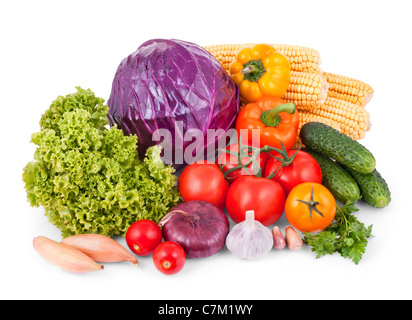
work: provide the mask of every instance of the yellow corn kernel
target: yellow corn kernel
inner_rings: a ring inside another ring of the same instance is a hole
[[[272,45],[280,52],[287,57],[289,61],[291,66],[291,70],[295,71],[308,72],[323,73],[319,66],[321,64],[320,55],[317,50],[306,47],[294,45],[277,44]]]
[[[355,140],[361,139],[365,137],[365,133],[370,129],[370,118],[369,114],[364,107],[343,100],[328,96],[323,104],[319,107],[310,111],[313,115],[319,116],[323,118],[327,118],[336,122],[339,124],[341,132],[349,136]]]
[[[243,44],[230,44],[226,45],[215,45],[205,46],[204,48],[213,55],[227,72],[229,73],[229,69],[230,65],[235,59],[239,51],[244,48],[253,45]]]
[[[315,73],[305,72],[301,72],[291,71],[290,83],[287,92],[283,98],[288,102],[292,102],[297,106],[299,110],[308,111],[318,108],[324,103],[327,97],[328,91],[328,83],[326,79],[323,75]]]
[[[341,75],[325,72],[324,74],[329,84],[329,91],[328,96],[336,98],[347,101],[360,106],[364,106],[372,99],[374,91],[371,86],[366,83],[356,79]]]

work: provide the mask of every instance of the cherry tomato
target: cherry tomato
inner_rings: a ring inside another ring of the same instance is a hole
[[[267,153],[261,153],[257,155],[256,159],[256,163],[251,163],[246,167],[241,168],[230,172],[226,175],[224,174],[229,170],[230,170],[239,166],[239,161],[238,157],[234,153],[239,154],[239,143],[235,143],[230,145],[225,149],[232,153],[229,153],[224,151],[220,153],[216,160],[216,163],[219,167],[225,176],[226,179],[229,184],[233,183],[238,177],[245,175],[250,175],[254,176],[258,174],[260,169],[263,176],[266,162],[269,156]],[[244,164],[250,161],[253,151],[249,151],[248,156],[241,157],[241,164]]]
[[[300,184],[294,188],[292,190],[286,200],[285,207],[285,215],[290,224],[301,232],[319,232],[326,228],[334,219],[336,212],[336,202],[330,191],[324,186],[321,184],[308,182]]]
[[[228,184],[218,166],[214,163],[207,161],[202,162],[197,162],[189,165],[183,170],[178,179],[178,189],[184,201],[201,200],[209,202],[221,209],[224,209],[226,195],[228,188]]]
[[[296,152],[296,156],[290,164],[286,165],[281,168],[282,162],[276,159],[271,157],[266,164],[264,176],[268,177],[273,173],[277,172],[273,178],[271,179],[279,183],[285,191],[285,195],[287,196],[293,188],[299,184],[306,182],[311,182],[322,183],[322,173],[320,165],[317,162],[311,155],[303,151],[291,150],[287,152],[287,154],[290,160]],[[274,152],[274,157],[281,158],[280,154]]]
[[[226,208],[229,215],[234,222],[238,223],[245,220],[246,211],[251,210],[255,210],[255,219],[262,223],[263,225],[268,226],[276,222],[283,214],[285,199],[285,195],[281,186],[277,182],[262,177],[246,176],[241,176],[229,188],[226,200]]]
[[[126,242],[128,246],[132,252],[139,256],[145,256],[149,255],[153,252],[157,245],[162,242],[162,232],[159,226],[155,222],[146,219],[142,219],[137,221],[130,226],[127,231],[125,236]]]
[[[186,255],[184,249],[178,244],[174,242],[170,241],[164,241],[156,247],[153,253],[153,261],[155,266],[158,270],[164,274],[169,275],[176,274],[184,267],[186,259]]]

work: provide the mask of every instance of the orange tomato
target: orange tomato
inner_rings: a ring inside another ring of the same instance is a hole
[[[285,215],[290,224],[295,228],[302,232],[317,232],[321,231],[331,224],[334,219],[336,212],[336,201],[330,191],[324,186],[322,184],[310,182],[302,183],[293,188],[286,199],[285,208]]]

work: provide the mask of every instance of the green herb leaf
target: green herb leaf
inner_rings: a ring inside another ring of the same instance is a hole
[[[328,254],[339,253],[342,257],[351,259],[355,264],[359,263],[366,249],[368,238],[372,236],[372,225],[367,227],[356,218],[352,213],[359,211],[353,204],[342,207],[338,207],[334,222],[324,230],[316,234],[310,233],[304,233],[304,242],[308,245],[312,247],[312,251],[316,253],[316,259]]]

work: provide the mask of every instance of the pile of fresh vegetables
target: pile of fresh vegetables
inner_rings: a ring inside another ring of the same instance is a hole
[[[137,261],[134,256],[152,256],[156,268],[164,274],[175,274],[184,267],[186,259],[207,257],[216,254],[226,246],[235,256],[245,259],[259,259],[274,249],[299,250],[304,244],[309,245],[318,257],[336,252],[358,264],[361,259],[372,231],[372,226],[367,227],[354,216],[356,202],[362,199],[372,207],[383,208],[390,203],[390,191],[385,181],[376,169],[376,160],[369,150],[347,135],[324,123],[309,122],[300,127],[300,114],[294,103],[287,103],[283,98],[290,82],[290,68],[288,60],[270,45],[259,45],[251,48],[253,59],[242,51],[232,65],[230,75],[210,53],[198,45],[179,40],[154,39],[146,42],[120,63],[114,78],[108,106],[89,89],[78,88],[76,93],[58,97],[43,115],[40,122],[41,131],[32,135],[32,140],[37,146],[33,160],[24,168],[23,179],[30,205],[43,207],[50,221],[61,230],[63,241],[59,243],[42,236],[35,238],[33,245],[43,257],[66,270],[74,272],[87,272],[104,269],[98,262]],[[226,148],[217,149],[230,130],[236,133]],[[130,253],[113,239],[114,235],[125,237]],[[277,223],[284,213],[288,223],[283,235]],[[183,132],[201,132],[203,139],[187,139]],[[160,128],[171,133],[160,139],[155,134]],[[216,153],[214,162],[205,160],[210,149]],[[187,162],[186,152],[199,157],[198,161]],[[207,130],[218,132],[212,141],[206,137]],[[230,220],[235,224],[230,231]]]

